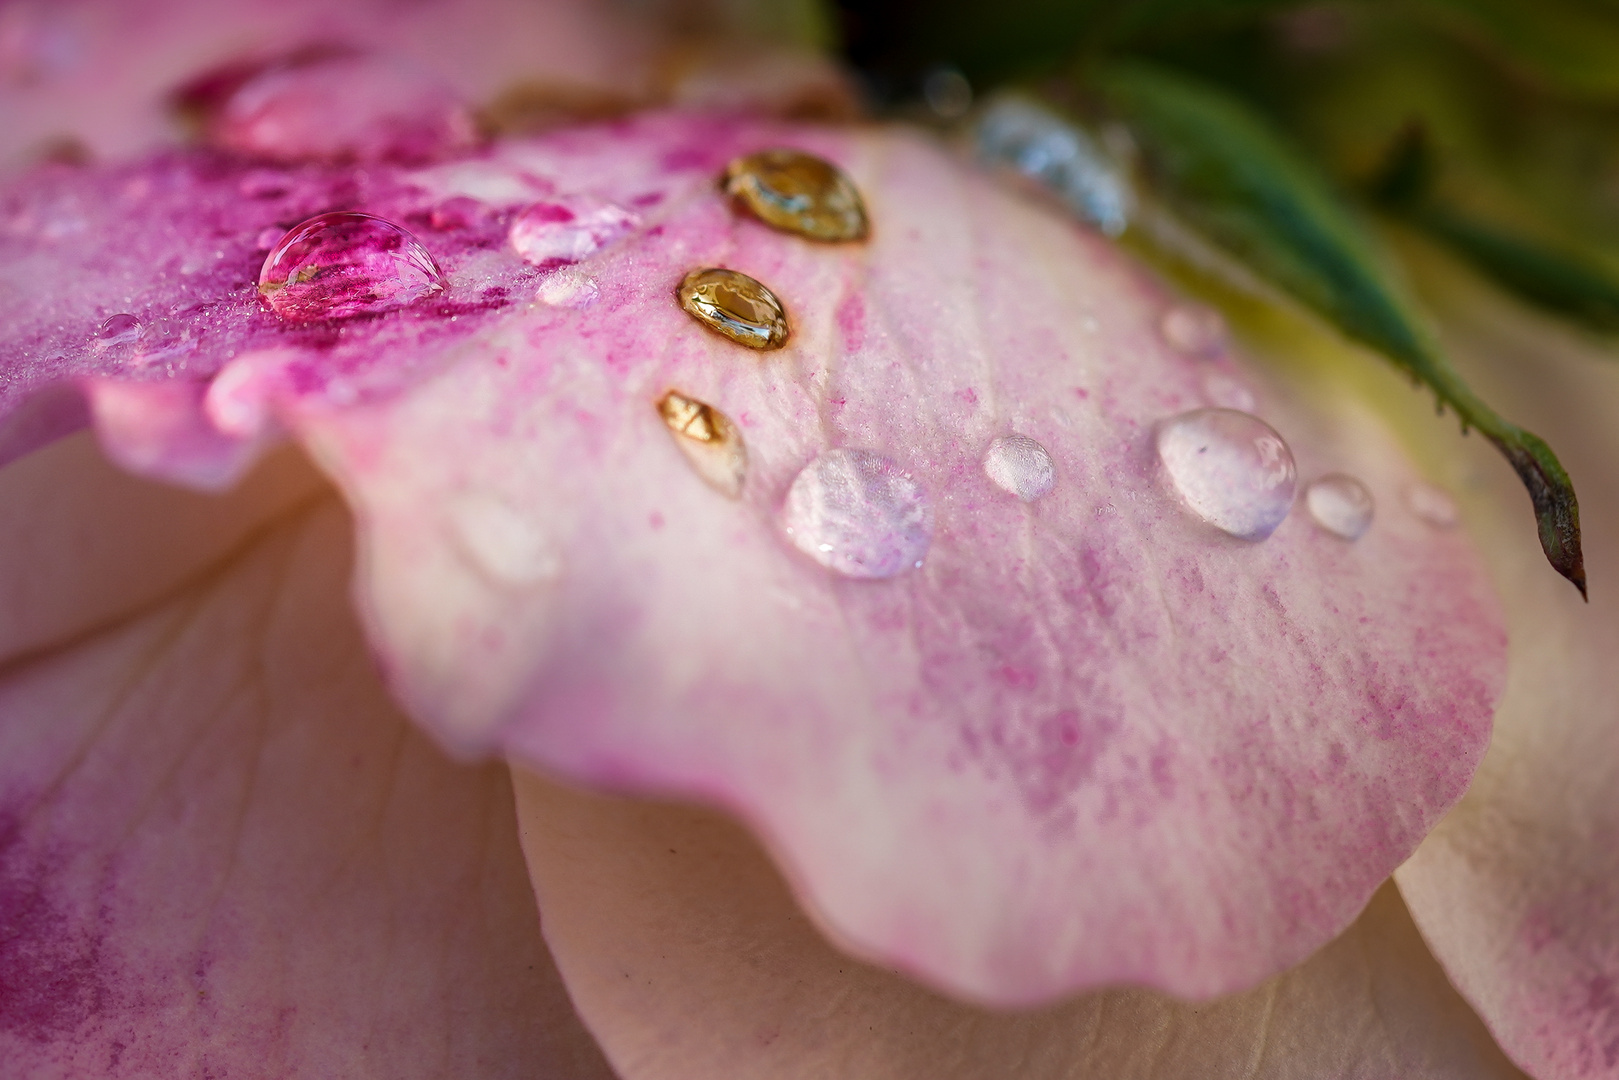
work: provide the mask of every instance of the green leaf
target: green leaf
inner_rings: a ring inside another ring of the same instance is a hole
[[[1420,126],[1412,125],[1398,138],[1371,190],[1382,207],[1446,243],[1500,285],[1543,308],[1577,320],[1604,333],[1619,331],[1619,279],[1596,258],[1570,246],[1554,245],[1447,205],[1434,191],[1436,168],[1431,143]]]
[[[1181,216],[1260,275],[1336,325],[1347,336],[1385,354],[1427,386],[1469,426],[1476,428],[1506,456],[1530,492],[1542,546],[1550,564],[1585,594],[1577,500],[1567,474],[1544,440],[1505,421],[1473,393],[1444,357],[1411,300],[1395,285],[1365,227],[1309,163],[1245,107],[1219,90],[1151,66],[1122,63],[1102,70],[1094,79],[1109,107],[1127,121],[1141,148],[1150,181]]]

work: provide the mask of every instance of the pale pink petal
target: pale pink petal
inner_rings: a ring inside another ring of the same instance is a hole
[[[1613,663],[1619,652],[1619,374],[1610,351],[1579,342],[1447,267],[1431,268],[1473,383],[1491,399],[1513,401],[1525,424],[1556,434],[1560,455],[1581,484],[1581,516],[1592,589],[1589,606],[1539,586],[1533,539],[1515,526],[1523,499],[1489,454],[1477,448],[1456,466],[1471,526],[1489,556],[1509,614],[1512,665],[1493,740],[1473,790],[1397,874],[1419,926],[1459,988],[1478,1008],[1507,1052],[1540,1080],[1612,1080],[1619,1077],[1619,684]]]
[[[13,399],[84,374],[217,382],[199,406],[221,434],[251,439],[265,416],[302,440],[347,493],[360,521],[362,612],[394,693],[447,745],[466,753],[495,751],[599,785],[687,794],[735,810],[766,837],[819,919],[859,952],[970,997],[1015,1004],[1125,980],[1203,996],[1249,985],[1298,961],[1344,927],[1465,786],[1485,742],[1505,649],[1495,605],[1464,535],[1423,523],[1397,497],[1417,477],[1377,421],[1349,409],[1309,411],[1224,359],[1175,353],[1158,330],[1171,296],[1106,242],[973,176],[921,137],[667,114],[502,144],[479,158],[421,169],[306,167],[273,196],[238,196],[241,175],[184,158],[34,181],[27,205],[135,203],[79,245],[33,235],[10,266],[20,293]],[[1295,510],[1263,544],[1233,539],[1190,515],[1158,473],[1154,434],[1168,417],[1211,404],[1211,376],[1242,385],[1293,448],[1302,479],[1348,471],[1370,487],[1382,508],[1366,536],[1346,543]],[[415,229],[449,286],[403,311],[351,321],[283,323],[252,295],[261,229],[334,206],[362,208]],[[854,580],[819,566],[808,534],[787,535],[783,505],[796,473],[834,448],[885,456],[873,474],[926,496],[930,510],[895,518],[902,544],[870,552],[892,580]],[[715,184],[733,154],[785,143],[837,160],[865,194],[873,229],[865,244],[817,245],[736,216]],[[673,291],[689,269],[718,264],[754,274],[783,299],[793,334],[784,350],[759,354],[712,334],[681,311]],[[623,206],[636,221],[559,270],[529,267],[504,239],[515,211],[540,198]],[[129,266],[195,267],[154,277],[127,314],[150,320],[188,311],[204,343],[181,362],[139,366],[91,338],[124,298]],[[673,389],[726,412],[747,446],[741,489],[681,452],[656,406]],[[1039,441],[1053,461],[1051,491],[1028,502],[993,482],[982,460],[996,440],[1014,433]]]
[[[624,1080],[774,1080],[834,1076],[849,1080],[1096,1080],[1522,1080],[1428,955],[1392,885],[1385,885],[1345,934],[1299,967],[1242,995],[1194,1007],[1142,990],[1112,989],[1025,1014],[989,1012],[941,998],[896,975],[840,955],[816,933],[754,841],[739,827],[712,812],[584,794],[529,775],[516,776],[522,842],[545,919],[545,934],[581,1013]]]
[[[574,1016],[539,934],[513,827],[511,787],[503,769],[454,766],[407,724],[381,690],[347,602],[351,539],[343,512],[329,496],[267,519],[237,512],[244,535],[233,553],[100,626],[83,626],[70,641],[9,660],[0,683],[0,1074],[20,1080],[144,1077],[412,1078],[491,1077],[604,1080],[611,1074]],[[99,529],[141,528],[144,516],[221,517],[213,501],[125,479],[121,491],[77,457],[51,451],[0,473],[0,486],[40,464],[69,496],[104,495]],[[27,549],[12,532],[0,543],[0,567],[30,566],[57,585],[77,562],[71,531],[58,549]],[[4,519],[30,508],[3,498]]]

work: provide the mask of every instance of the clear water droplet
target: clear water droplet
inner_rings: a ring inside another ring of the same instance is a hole
[[[234,151],[284,162],[311,160],[367,160],[426,161],[476,144],[477,130],[471,113],[453,90],[429,72],[397,58],[335,49],[314,49],[269,66],[242,82],[207,120],[206,133],[211,143]]]
[[[638,227],[641,219],[635,212],[602,200],[581,196],[558,201],[545,201],[529,206],[513,221],[508,234],[512,247],[526,263],[544,269],[580,262]]]
[[[1025,502],[1032,502],[1047,494],[1055,484],[1054,464],[1047,451],[1038,441],[1020,434],[999,437],[992,441],[984,457],[983,466],[987,475],[996,485]]]
[[[1254,394],[1250,389],[1237,379],[1220,372],[1211,372],[1204,377],[1202,384],[1205,398],[1212,404],[1218,407],[1244,412],[1251,412],[1255,410],[1257,402]]]
[[[546,276],[536,290],[536,300],[551,306],[579,309],[588,307],[598,299],[599,288],[595,280],[573,268],[562,268]]]
[[[1306,489],[1304,502],[1312,519],[1325,530],[1345,540],[1355,540],[1365,533],[1373,520],[1374,502],[1372,494],[1359,480],[1345,474],[1329,474],[1314,481]]]
[[[1457,505],[1449,493],[1433,485],[1417,481],[1405,489],[1405,502],[1414,515],[1431,526],[1442,529],[1452,528],[1458,524],[1460,517]]]
[[[682,307],[702,324],[730,339],[756,349],[776,349],[786,344],[789,332],[785,310],[773,292],[756,279],[732,270],[720,268],[703,268],[689,272],[678,287],[677,295]]]
[[[776,229],[827,242],[862,240],[868,231],[866,211],[857,187],[838,167],[819,157],[789,147],[761,151],[734,160],[727,166],[723,185],[736,204]]]
[[[1175,350],[1185,355],[1207,359],[1218,357],[1225,351],[1228,333],[1224,320],[1218,311],[1202,305],[1180,304],[1167,309],[1161,318],[1159,327],[1161,336]]]
[[[183,358],[196,351],[200,342],[200,331],[193,323],[178,319],[166,318],[155,320],[144,327],[139,334],[137,354],[140,361],[146,364],[169,363]]]
[[[483,492],[465,492],[448,500],[448,514],[451,534],[474,568],[498,585],[533,586],[554,580],[561,573],[561,557],[547,533],[533,520],[504,499]]]
[[[445,277],[431,255],[414,235],[390,221],[361,212],[341,211],[311,217],[287,232],[267,256],[259,280],[259,290],[279,317],[296,323],[398,310],[446,289]]]
[[[879,453],[857,449],[837,449],[821,454],[800,472],[789,489],[783,511],[784,529],[794,545],[822,565],[845,576],[869,579],[888,578],[920,565],[932,540],[932,512],[925,492],[911,476]]]
[[[1101,229],[1106,235],[1119,235],[1127,225],[1134,201],[1123,172],[1086,132],[1052,111],[1023,96],[1007,95],[992,100],[977,120],[975,134],[978,156],[990,164],[1006,165],[1047,188],[1064,201],[1077,216]]]
[[[700,400],[671,389],[656,405],[664,423],[675,439],[677,445],[705,482],[728,497],[735,498],[740,495],[745,479],[747,462],[744,442],[736,426],[725,414]]]
[[[138,339],[143,325],[138,317],[129,313],[118,313],[107,318],[98,325],[92,335],[92,345],[98,351],[106,351],[135,343]]]
[[[1258,418],[1243,412],[1219,408],[1189,411],[1163,422],[1157,431],[1157,450],[1171,484],[1187,506],[1196,516],[1235,537],[1255,541],[1266,539],[1286,517],[1295,498],[1296,469],[1291,451],[1280,435]]]

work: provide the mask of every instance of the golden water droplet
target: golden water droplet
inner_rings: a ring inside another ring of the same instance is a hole
[[[682,307],[702,324],[733,340],[756,349],[778,349],[786,343],[789,331],[785,310],[774,294],[756,279],[732,270],[720,268],[702,268],[688,273],[676,292]]]
[[[680,449],[705,482],[728,497],[735,498],[740,495],[746,472],[746,451],[740,432],[726,415],[704,402],[670,389],[657,404],[658,410]]]
[[[769,149],[735,159],[727,167],[723,184],[736,203],[770,226],[820,241],[848,241],[865,239],[869,230],[862,198],[851,180],[831,162],[795,149]]]

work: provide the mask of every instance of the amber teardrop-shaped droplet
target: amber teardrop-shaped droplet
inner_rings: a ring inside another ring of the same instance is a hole
[[[849,241],[866,239],[868,231],[867,215],[859,191],[841,169],[820,158],[796,149],[769,149],[735,159],[727,167],[723,184],[736,203],[772,227],[820,241]]]
[[[725,268],[699,268],[688,273],[676,292],[682,307],[698,321],[726,337],[753,348],[766,350],[780,348],[787,342],[789,331],[785,310],[771,290],[752,277]]]
[[[658,410],[680,449],[705,482],[728,497],[735,498],[740,495],[746,472],[746,450],[739,431],[726,415],[704,402],[671,389],[657,403]]]

